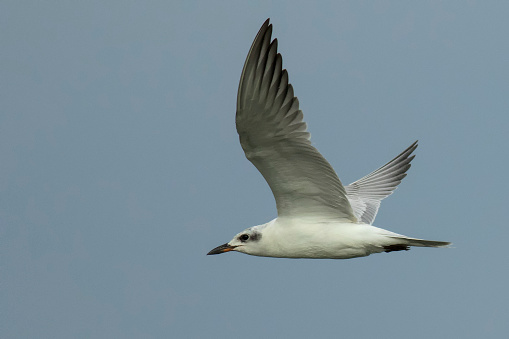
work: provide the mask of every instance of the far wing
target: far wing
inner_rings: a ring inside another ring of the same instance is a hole
[[[406,175],[406,171],[411,167],[410,163],[416,155],[410,156],[417,147],[417,140],[411,146],[385,165],[364,177],[356,181],[345,187],[349,201],[358,220],[368,224],[372,224],[375,218],[382,200],[391,194],[401,182]]]
[[[276,201],[279,217],[290,216],[317,215],[324,218],[329,217],[353,222],[357,221],[346,195],[345,189],[331,166],[311,143],[309,134],[297,99],[294,95],[292,85],[288,83],[288,72],[282,69],[282,57],[277,51],[277,40],[271,41],[272,26],[268,19],[262,26],[253,43],[247,57],[242,73],[238,91],[236,123],[241,145],[247,157],[261,173],[271,188]]]

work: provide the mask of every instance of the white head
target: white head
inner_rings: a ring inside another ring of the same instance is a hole
[[[263,255],[264,251],[264,243],[262,239],[262,231],[265,225],[251,227],[237,234],[231,241],[227,243],[217,247],[210,251],[207,255],[211,255],[223,253],[231,251],[236,251],[252,255]]]

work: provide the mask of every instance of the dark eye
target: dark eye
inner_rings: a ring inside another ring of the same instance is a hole
[[[248,240],[249,239],[249,235],[247,234],[242,234],[239,238],[240,240],[244,242]]]

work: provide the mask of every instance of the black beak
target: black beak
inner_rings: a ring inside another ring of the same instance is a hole
[[[221,245],[211,250],[207,255],[211,255],[220,254],[226,252],[232,251],[236,246],[232,246],[227,243],[222,245]]]

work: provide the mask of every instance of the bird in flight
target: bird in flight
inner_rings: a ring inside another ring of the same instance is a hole
[[[257,256],[291,258],[321,258],[344,259],[367,256],[374,253],[408,250],[410,246],[427,247],[446,247],[450,242],[424,240],[408,237],[372,225],[382,200],[392,193],[405,176],[413,157],[412,152],[417,148],[417,141],[388,163],[371,173],[344,187],[333,168],[311,143],[309,133],[292,86],[288,80],[288,73],[282,66],[282,57],[277,51],[277,38],[271,41],[272,27],[268,18],[260,29],[248,53],[241,76],[237,99],[236,126],[245,155],[261,173],[271,188],[277,207],[277,218],[265,224],[248,228],[238,234],[229,242],[211,250],[208,255],[235,251]]]

